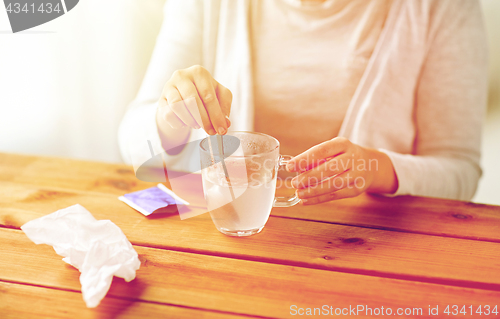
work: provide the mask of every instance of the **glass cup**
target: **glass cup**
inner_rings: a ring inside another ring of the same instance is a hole
[[[210,136],[202,140],[199,147],[202,170],[203,191],[211,217],[217,229],[225,235],[242,237],[252,235],[260,232],[268,220],[272,207],[289,207],[297,204],[300,200],[295,194],[289,197],[275,197],[278,169],[283,169],[292,157],[279,154],[279,141],[269,135],[251,132],[230,132],[222,137],[222,155],[219,149],[218,139],[222,136]]]

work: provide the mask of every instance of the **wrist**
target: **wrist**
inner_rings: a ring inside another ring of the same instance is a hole
[[[368,159],[372,161],[375,160],[376,165],[373,165],[376,167],[369,167],[373,170],[369,173],[372,173],[372,184],[368,187],[367,192],[389,194],[393,194],[397,191],[398,187],[398,179],[391,160],[388,155],[375,149],[366,149],[368,153]]]

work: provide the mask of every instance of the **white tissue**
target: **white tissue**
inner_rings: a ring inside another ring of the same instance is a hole
[[[82,206],[77,204],[26,223],[21,228],[32,241],[37,244],[47,244],[53,246],[56,253],[64,257],[63,260],[81,271],[80,279],[83,297],[87,307],[92,308],[97,306],[109,290],[112,281],[113,275],[123,278],[128,282],[134,279],[136,271],[141,266],[137,253],[119,227],[109,220],[97,220]]]

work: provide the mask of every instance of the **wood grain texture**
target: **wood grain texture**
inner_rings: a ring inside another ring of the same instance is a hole
[[[231,314],[178,307],[161,304],[135,301],[112,297],[106,297],[97,308],[89,309],[83,304],[81,293],[75,292],[0,281],[0,312],[2,319],[47,318],[71,318],[94,319],[125,318],[177,318],[182,319],[201,318],[214,319],[219,318],[226,319],[249,318],[249,316],[240,316]]]
[[[117,196],[157,185],[137,180],[131,168],[121,165],[41,157],[0,154],[0,281],[0,314],[43,317],[51,312],[62,316],[91,318],[149,316],[166,313],[176,318],[201,317],[233,318],[239,315],[282,318],[297,317],[290,314],[290,306],[307,307],[365,305],[372,307],[423,307],[425,319],[429,305],[493,305],[500,300],[500,207],[436,199],[409,197],[392,198],[365,196],[313,206],[297,206],[286,209],[273,209],[272,216],[262,233],[248,238],[233,238],[222,235],[215,228],[208,214],[182,221],[177,214],[157,214],[147,218],[117,200]],[[61,261],[50,246],[33,244],[18,228],[26,222],[77,203],[82,204],[98,219],[109,219],[119,226],[138,251],[142,264],[135,280],[130,283],[115,279],[101,309],[87,310],[80,295],[79,271]],[[192,203],[193,212],[202,211],[203,202],[199,176],[191,176],[181,182],[171,181],[179,195]],[[40,307],[16,310],[24,300]],[[368,319],[380,316],[361,316]]]
[[[500,242],[500,206],[485,205],[466,202],[438,199],[406,196],[393,198],[364,195],[356,198],[340,200],[313,206],[297,206],[290,208],[274,208],[271,215],[276,216],[366,227],[434,235]],[[65,192],[70,190],[119,195],[151,187],[157,184],[139,181],[135,176],[131,167],[125,165],[83,161],[67,159],[28,156],[0,153],[0,180],[51,188],[58,188]],[[200,176],[192,176],[185,181],[175,184],[175,191],[195,206],[204,206]]]
[[[29,185],[0,182],[0,224],[10,228],[18,228],[25,222],[77,203],[83,205],[98,219],[109,219],[119,226],[132,244],[189,252],[297,266],[387,277],[500,290],[500,244],[496,243],[390,231],[300,220],[271,217],[262,233],[248,238],[234,238],[220,234],[215,228],[208,213],[182,221],[177,214],[163,214],[147,218],[116,199],[115,195],[98,194],[81,191],[64,192],[58,189],[40,188]]]
[[[500,303],[500,292],[477,289],[456,287],[328,271],[194,254],[135,246],[142,263],[135,280],[128,283],[121,279],[115,279],[105,301],[111,297],[122,298],[132,301],[144,301],[240,314],[247,314],[266,317],[287,318],[297,317],[290,314],[290,305],[296,305],[300,307],[321,307],[328,304],[334,307],[346,307],[358,305],[368,305],[372,307],[421,307],[426,310],[429,305],[465,304],[480,305]],[[31,284],[69,290],[75,292],[80,291],[79,272],[63,262],[50,246],[33,244],[20,230],[0,229],[0,240],[5,248],[0,253],[0,280]],[[84,301],[80,300],[80,309]]]
[[[462,238],[495,242],[500,243],[500,206],[487,205],[468,202],[430,198],[406,196],[391,198],[380,196],[364,194],[355,198],[343,199],[322,204],[318,209],[304,209],[300,211],[296,209],[274,208],[272,212],[273,216],[310,220],[357,226],[449,237]]]

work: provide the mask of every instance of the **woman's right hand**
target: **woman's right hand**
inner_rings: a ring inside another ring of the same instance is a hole
[[[165,85],[159,103],[157,114],[157,123],[167,123],[174,129],[178,129],[186,127],[190,127],[194,129],[204,128],[207,133],[211,135],[219,134],[223,135],[227,133],[228,129],[231,124],[228,117],[230,113],[232,98],[232,94],[230,90],[218,83],[205,68],[196,65],[189,68],[175,71],[170,79]]]

